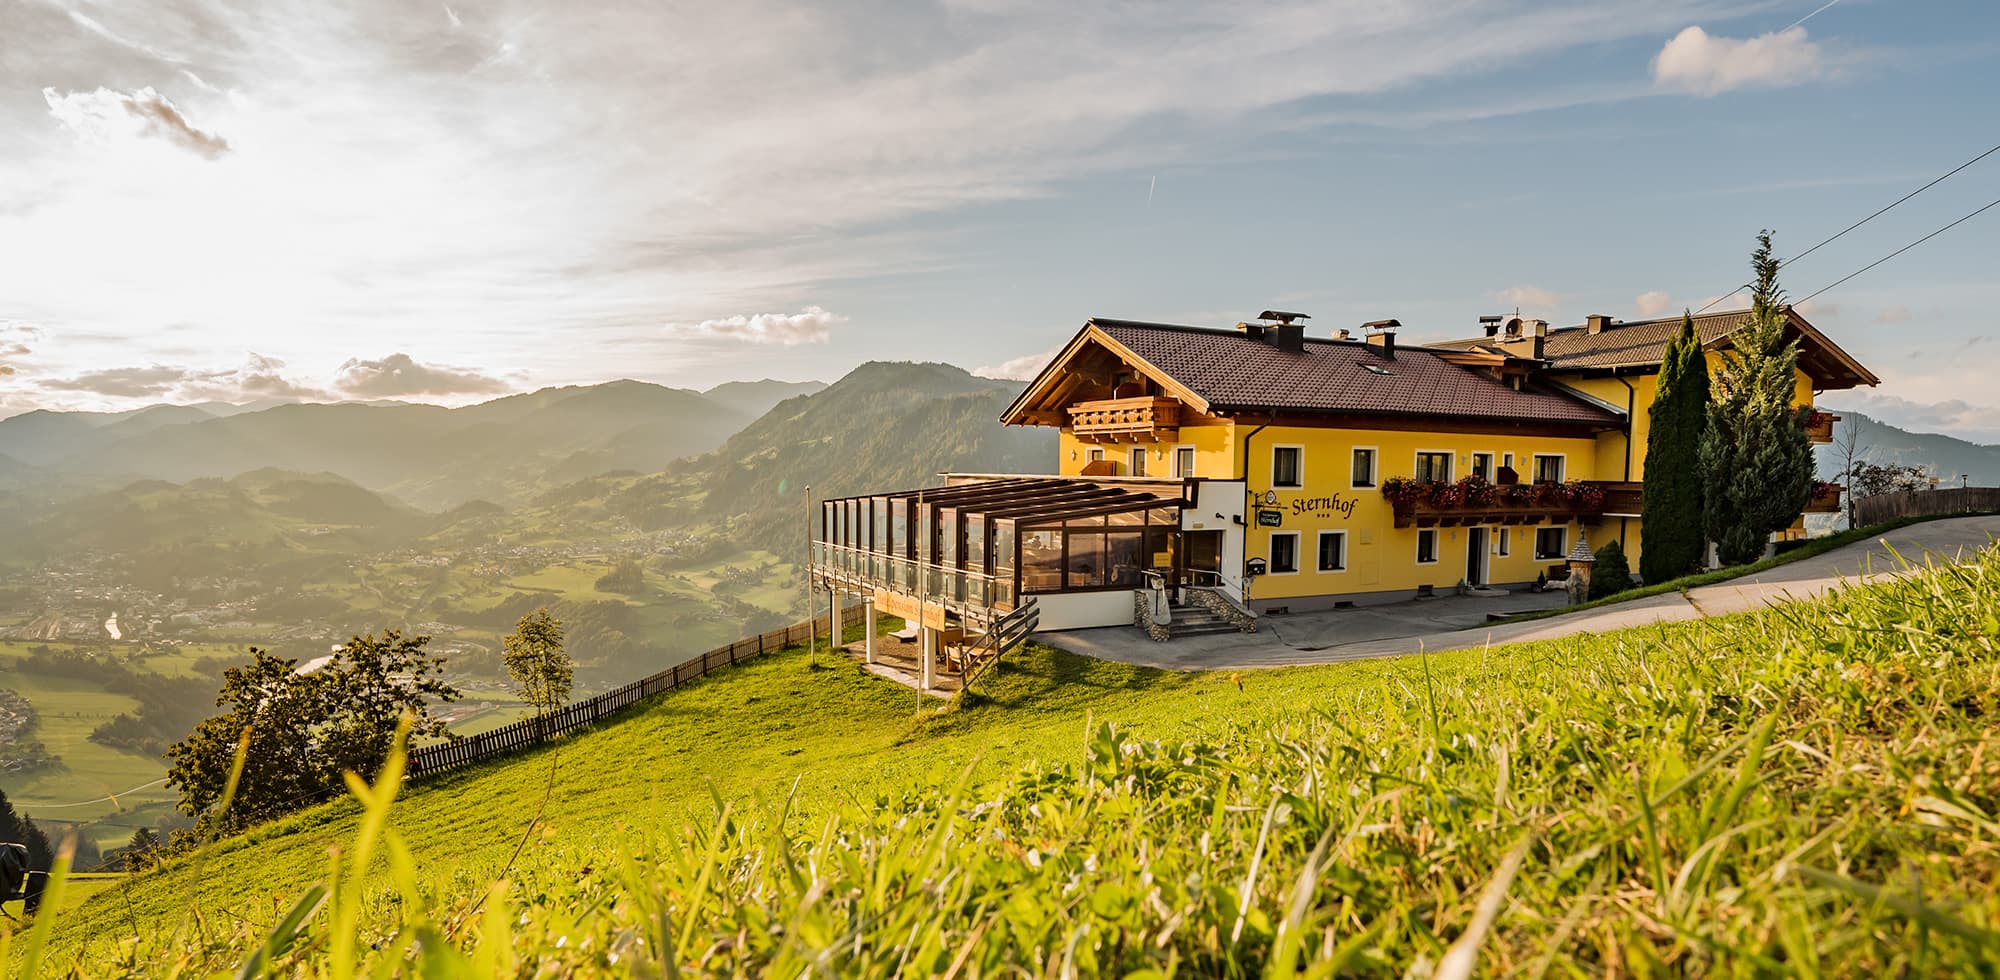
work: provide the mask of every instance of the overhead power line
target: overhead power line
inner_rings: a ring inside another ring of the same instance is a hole
[[[2000,205],[2000,198],[1991,202],[1912,242],[1825,286],[1797,302],[1803,303],[1872,269],[1988,210]]]
[[[1874,219],[1972,165],[2000,150],[2000,144],[1997,144],[1977,156],[1860,220],[1798,254],[1784,260],[1779,266],[1782,267],[1800,259]]]
[[[1781,268],[1807,256],[1833,241],[1866,224],[1885,213],[1915,197],[1967,168],[2000,151],[2000,144],[1996,144],[1972,158],[1962,163],[1936,178],[1850,225],[1831,236],[1815,244],[1803,251],[1780,262]],[[1741,289],[1750,288],[1750,284],[1746,283],[1738,286],[1713,300],[1699,310],[1695,311],[1695,315],[1701,314],[1734,295]],[[1947,227],[1931,234],[1932,235],[1906,246],[1904,251],[1951,227]],[[1889,258],[1893,258],[1895,254],[1900,254],[1901,250],[1873,264],[1879,264]],[[1819,291],[1823,292],[1840,283],[1836,282]],[[1857,275],[1868,270],[1863,268],[1852,275]],[[1961,217],[1960,222],[1966,219]],[[1966,218],[1972,217],[1967,214]]]

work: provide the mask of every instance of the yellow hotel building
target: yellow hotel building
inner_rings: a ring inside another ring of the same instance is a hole
[[[1090,319],[1004,413],[1002,422],[1060,429],[1054,476],[951,475],[944,487],[826,501],[816,530],[815,581],[840,593],[913,595],[946,611],[943,621],[968,634],[1033,598],[1044,630],[1135,623],[1166,602],[1196,602],[1241,615],[1396,600],[1453,588],[1520,585],[1556,568],[1584,535],[1592,548],[1618,539],[1637,567],[1648,425],[1661,360],[1681,318],[1621,323],[1604,316],[1554,331],[1541,321],[1487,316],[1471,339],[1427,346],[1398,346],[1395,320],[1310,337],[1300,315],[1266,311],[1260,322],[1210,328],[1107,319]],[[1787,313],[1800,349],[1797,404],[1810,407],[1815,393],[1878,383],[1878,379],[1795,311]],[[1715,361],[1746,314],[1737,311],[1697,317],[1696,328]],[[1816,412],[1809,427],[1815,441],[1829,441],[1834,418]],[[1817,498],[1810,509],[1833,510],[1838,493]]]

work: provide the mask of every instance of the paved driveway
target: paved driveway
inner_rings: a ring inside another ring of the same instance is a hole
[[[1548,598],[1531,595],[1489,600],[1455,597],[1356,609],[1262,617],[1258,633],[1190,637],[1159,644],[1130,626],[1040,634],[1037,639],[1080,654],[1139,665],[1185,670],[1320,664],[1431,651],[1520,642],[1757,610],[1778,602],[1814,596],[1849,583],[1902,573],[1903,565],[1958,561],[2000,539],[2000,515],[1939,520],[1918,524],[1761,573],[1680,593],[1670,593],[1543,620],[1498,626],[1482,626],[1487,611],[1512,612],[1545,606]]]

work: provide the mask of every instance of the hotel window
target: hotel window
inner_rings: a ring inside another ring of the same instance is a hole
[[[1495,482],[1518,482],[1519,476],[1515,468],[1515,453],[1502,453],[1500,468],[1500,473]]]
[[[1276,487],[1302,487],[1302,448],[1294,446],[1282,446],[1273,448],[1271,486]]]
[[[1177,478],[1185,479],[1194,477],[1196,473],[1196,450],[1192,447],[1176,447],[1175,452],[1175,471],[1173,475]]]
[[[1415,479],[1420,482],[1451,482],[1453,454],[1449,452],[1417,452],[1415,462]]]
[[[1564,480],[1564,470],[1565,456],[1553,454],[1535,454],[1534,459],[1534,469],[1533,482],[1540,483],[1550,482],[1559,483]]]
[[[1270,549],[1269,574],[1283,574],[1299,572],[1299,532],[1274,532],[1270,539]]]
[[[1495,473],[1493,465],[1494,458],[1492,452],[1473,452],[1471,456],[1471,470],[1470,475],[1478,477],[1490,483],[1495,481]]]
[[[1373,488],[1376,484],[1377,473],[1376,466],[1376,450],[1372,448],[1354,448],[1352,456],[1352,465],[1351,488]]]
[[[1434,564],[1438,562],[1438,542],[1436,529],[1419,529],[1417,536],[1417,542],[1416,563],[1421,564]]]
[[[1504,526],[1494,530],[1496,554],[1501,557],[1508,557],[1511,553],[1511,540],[1513,529]]]
[[[1535,547],[1535,557],[1539,560],[1561,560],[1565,555],[1567,550],[1565,526],[1540,527],[1536,530]]]
[[[1320,531],[1318,537],[1318,570],[1322,572],[1331,572],[1344,571],[1346,567],[1346,531]]]
[[[1143,447],[1137,447],[1129,451],[1129,475],[1133,477],[1143,477],[1147,475],[1147,449]]]

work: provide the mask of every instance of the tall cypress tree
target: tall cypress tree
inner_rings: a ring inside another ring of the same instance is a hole
[[[1703,479],[1700,462],[1700,447],[1706,425],[1710,391],[1706,357],[1690,314],[1685,313],[1681,329],[1667,346],[1650,417],[1642,493],[1641,575],[1647,583],[1663,582],[1699,568],[1705,544]]]
[[[1739,564],[1757,559],[1769,534],[1792,524],[1810,498],[1815,467],[1810,442],[1804,427],[1806,412],[1791,404],[1796,392],[1797,341],[1785,339],[1787,305],[1777,283],[1778,260],[1772,255],[1770,231],[1761,232],[1753,258],[1755,276],[1751,311],[1733,335],[1715,383],[1701,447],[1701,463],[1706,487],[1705,526],[1723,564]]]

